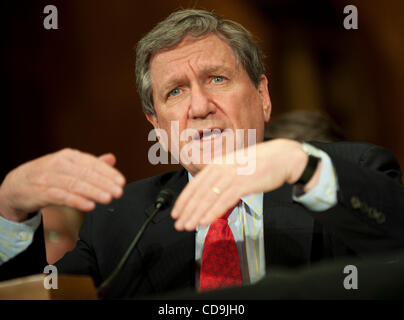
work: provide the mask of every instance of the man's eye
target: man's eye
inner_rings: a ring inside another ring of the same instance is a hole
[[[176,89],[171,90],[168,95],[168,97],[173,96],[175,96],[181,93],[181,90],[178,88],[174,88]]]
[[[214,76],[212,80],[214,83],[220,83],[224,81],[224,77],[222,76]]]

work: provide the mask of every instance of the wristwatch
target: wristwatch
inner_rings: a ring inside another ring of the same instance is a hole
[[[302,147],[305,152],[307,153],[308,157],[308,161],[304,170],[302,174],[298,180],[293,185],[298,186],[302,187],[310,181],[310,180],[313,176],[316,170],[318,164],[321,159],[321,158],[313,154],[312,150],[310,145],[306,143],[302,143]]]

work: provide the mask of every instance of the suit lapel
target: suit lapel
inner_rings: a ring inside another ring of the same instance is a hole
[[[185,170],[181,170],[165,183],[162,183],[161,188],[167,187],[174,191],[175,197],[171,206],[161,211],[153,220],[139,246],[139,251],[145,264],[150,282],[157,292],[184,287],[194,286],[195,272],[195,232],[177,232],[174,228],[174,222],[169,216],[176,199],[188,181]],[[264,193],[264,235],[266,262],[266,268],[302,266],[310,263],[313,227],[314,221],[302,206],[292,201],[292,187],[286,184],[273,192]],[[152,201],[144,214],[149,216],[153,209]]]
[[[264,236],[266,259],[266,268],[279,267],[287,267],[304,265],[310,262],[312,240],[313,224],[313,219],[300,204],[294,203],[292,199],[292,186],[285,184],[284,186],[272,192],[264,193]]]
[[[166,182],[162,182],[160,189],[167,188],[171,189],[174,193],[174,198],[170,206],[159,212],[150,224],[141,245],[139,244],[139,250],[142,256],[142,260],[147,268],[147,274],[154,289],[158,292],[184,287],[189,287],[194,285],[195,273],[195,232],[177,232],[174,227],[174,222],[170,215],[173,206],[180,193],[187,183],[188,179],[185,170],[181,170]],[[155,207],[152,201],[144,213],[149,216]]]

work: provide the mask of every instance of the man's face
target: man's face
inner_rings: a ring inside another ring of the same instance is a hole
[[[175,48],[159,52],[152,57],[150,64],[154,106],[156,112],[155,116],[147,115],[148,120],[157,128],[165,130],[168,135],[168,150],[173,153],[177,147],[173,147],[173,140],[178,141],[179,137],[171,134],[171,121],[178,121],[180,135],[185,129],[194,129],[198,131],[199,135],[190,138],[186,141],[179,141],[179,150],[183,149],[185,145],[189,144],[202,150],[208,144],[213,146],[215,141],[230,133],[235,133],[237,129],[244,129],[245,133],[243,137],[244,146],[247,146],[247,129],[256,129],[256,142],[262,142],[264,135],[264,122],[269,121],[271,107],[266,78],[263,74],[258,88],[255,87],[244,68],[237,62],[232,50],[229,45],[214,34],[195,39],[187,35]],[[207,164],[202,161],[196,163],[185,163],[180,160],[182,164],[193,176]],[[212,134],[202,139],[204,130],[209,131],[221,132],[221,134]],[[221,139],[223,146],[222,150],[224,155],[228,150],[225,143],[225,139]]]

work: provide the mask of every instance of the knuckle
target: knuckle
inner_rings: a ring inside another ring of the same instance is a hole
[[[80,155],[80,151],[77,151],[79,150],[72,148],[69,147],[62,149],[60,153],[64,156],[68,156],[74,158],[79,157]]]
[[[79,174],[80,178],[84,180],[88,179],[91,175],[91,168],[84,166],[86,167],[82,167]]]
[[[54,157],[50,158],[49,163],[50,166],[56,169],[57,169],[64,165],[65,159],[64,157],[59,155],[60,154],[56,154]]]
[[[71,194],[67,194],[65,198],[64,199],[64,203],[69,207],[76,207],[78,203],[77,198],[77,197]]]
[[[54,188],[49,188],[48,191],[48,195],[50,199],[51,202],[56,202],[54,203],[59,204],[65,202],[66,195],[65,194],[62,190]]]
[[[52,168],[56,170],[57,170],[64,167],[68,165],[70,156],[69,157],[70,152],[68,148],[66,148],[52,155],[48,160],[48,161],[47,165]]]
[[[35,180],[36,180],[36,184],[40,186],[48,185],[51,178],[50,176],[51,176],[49,172],[43,172],[37,176]]]
[[[69,192],[73,192],[77,191],[78,187],[78,179],[77,177],[74,177],[70,178],[67,185],[67,189]]]
[[[68,147],[63,149],[58,153],[65,154],[69,154],[74,151],[73,150],[73,149]]]
[[[68,207],[79,208],[81,207],[84,200],[84,199],[79,196],[78,196],[74,194],[67,194],[66,198],[65,199],[65,203]]]

